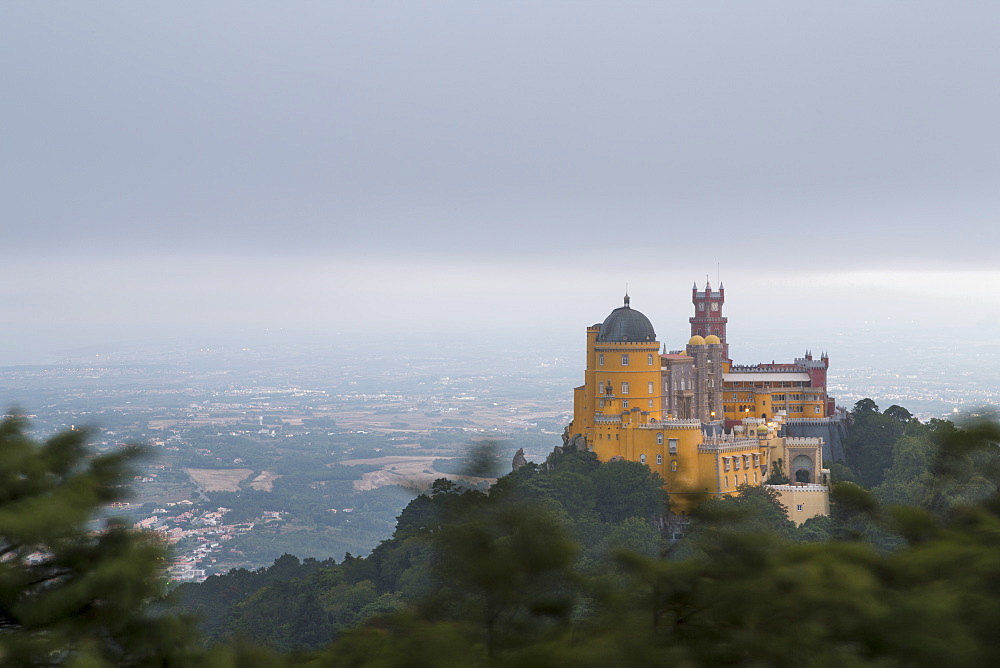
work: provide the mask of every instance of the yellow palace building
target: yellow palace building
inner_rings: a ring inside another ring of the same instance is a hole
[[[686,514],[701,499],[735,493],[739,485],[763,484],[777,466],[789,477],[789,484],[773,485],[792,519],[800,523],[809,517],[829,513],[827,473],[822,467],[823,438],[784,436],[789,405],[823,406],[819,417],[826,417],[825,365],[821,379],[791,364],[772,371],[755,367],[750,372],[731,364],[725,339],[725,319],[720,316],[723,296],[706,287],[706,292],[694,291],[696,314],[691,320],[693,333],[684,351],[662,352],[651,322],[642,312],[631,308],[629,296],[600,323],[587,328],[587,351],[584,384],[574,389],[574,417],[567,429],[569,438],[583,439],[602,462],[619,458],[641,462],[662,475],[674,514]],[[822,402],[791,399],[794,395],[817,394],[814,382],[823,380]]]

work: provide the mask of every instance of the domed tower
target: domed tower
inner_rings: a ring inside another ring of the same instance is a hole
[[[597,422],[620,419],[625,413],[639,422],[662,419],[662,394],[661,390],[659,344],[652,324],[644,314],[630,307],[630,298],[626,294],[623,306],[613,310],[602,323],[587,328],[587,363],[584,385],[575,389],[574,419],[569,432],[585,434],[589,447],[593,447],[594,427]]]
[[[723,285],[721,283],[717,291],[713,291],[708,281],[706,281],[705,291],[699,291],[696,284],[692,287],[692,299],[695,309],[695,315],[688,320],[691,326],[691,336],[707,337],[711,335],[718,337],[722,345],[723,356],[726,363],[731,363],[728,352],[728,345],[726,337],[726,326],[729,319],[722,315],[725,298]]]

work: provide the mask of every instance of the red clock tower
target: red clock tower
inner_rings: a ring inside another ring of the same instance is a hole
[[[731,362],[728,352],[728,345],[726,337],[726,326],[728,319],[722,315],[724,300],[724,287],[721,283],[717,291],[713,291],[708,281],[706,281],[705,291],[699,291],[695,283],[692,289],[692,299],[695,309],[695,315],[689,319],[691,327],[691,335],[706,337],[713,334],[719,338],[723,346],[723,356],[726,361]]]

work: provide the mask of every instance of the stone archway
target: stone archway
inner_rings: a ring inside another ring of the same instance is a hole
[[[813,481],[814,465],[812,458],[807,455],[801,454],[794,457],[791,463],[790,470],[793,482],[810,483]]]

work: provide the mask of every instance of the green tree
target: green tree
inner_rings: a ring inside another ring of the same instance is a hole
[[[706,540],[715,541],[720,531],[728,533],[737,532],[745,533],[772,534],[791,539],[795,534],[795,523],[788,519],[787,510],[780,502],[778,493],[768,487],[759,485],[741,485],[735,495],[704,501],[695,513],[697,522],[693,537],[699,545]]]
[[[873,490],[880,502],[899,504],[921,504],[925,502],[931,475],[930,468],[934,453],[934,446],[927,437],[904,435],[894,443],[892,451],[892,463],[886,470],[882,484]]]
[[[621,460],[610,462],[597,468],[592,476],[596,509],[602,520],[607,522],[618,523],[630,517],[639,517],[648,519],[657,514],[664,514],[667,510],[667,497],[663,490],[664,480],[647,466],[638,462]]]
[[[443,605],[449,611],[444,618],[477,621],[489,653],[493,654],[500,648],[523,643],[538,637],[551,623],[566,622],[574,601],[571,568],[578,549],[560,523],[544,509],[523,504],[501,503],[485,509],[462,521],[444,526],[434,537],[437,567],[444,586],[436,604]]]
[[[784,470],[783,458],[778,458],[774,463],[766,481],[766,484],[771,485],[780,485],[789,484],[789,479]]]
[[[866,487],[872,487],[882,482],[885,470],[891,465],[893,447],[896,441],[903,433],[907,425],[906,418],[910,413],[897,406],[892,406],[892,412],[883,414],[872,399],[862,399],[856,403],[851,413],[851,423],[845,443],[848,459]]]
[[[144,665],[181,658],[188,641],[187,627],[175,617],[150,613],[151,605],[164,595],[163,567],[166,550],[159,539],[132,531],[116,520],[95,521],[102,508],[127,497],[133,466],[145,451],[137,446],[126,446],[106,455],[92,456],[86,445],[87,431],[64,431],[39,444],[25,433],[26,422],[17,416],[0,422],[0,663],[7,665],[46,665],[76,660],[92,665]]]

